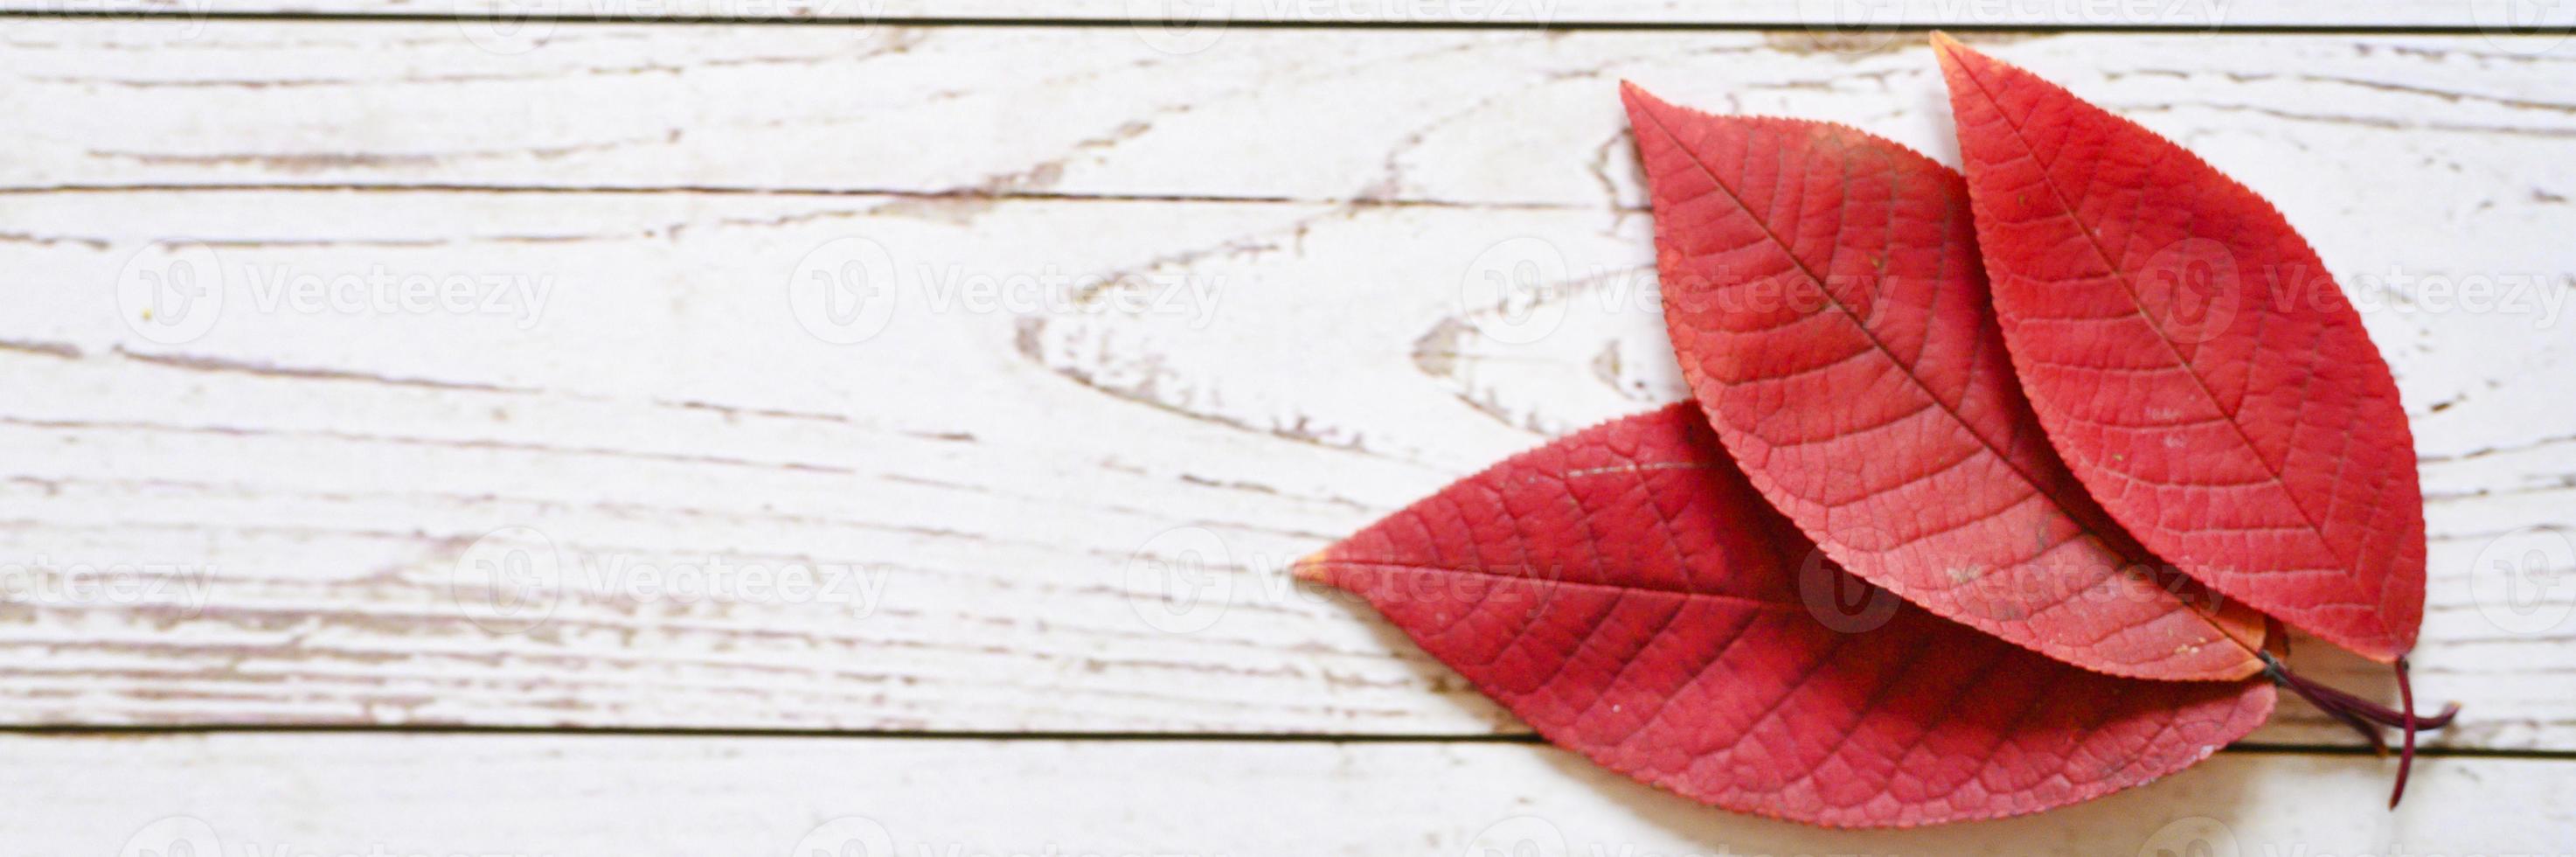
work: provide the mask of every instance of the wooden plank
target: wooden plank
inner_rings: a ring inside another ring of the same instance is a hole
[[[0,737],[0,781],[17,799],[0,826],[15,855],[170,854],[178,841],[204,854],[1205,854],[1682,855],[1686,854],[2213,855],[2558,854],[2576,827],[2576,763],[2552,760],[2439,758],[2423,760],[2401,809],[2384,809],[2390,762],[2371,758],[2227,753],[2160,783],[2031,817],[1912,830],[1830,831],[1714,811],[1613,775],[1563,751],[1531,745],[1000,741],[557,736],[284,735],[252,733],[139,739]],[[843,850],[853,837],[873,850]]]
[[[1620,24],[1774,26],[1871,35],[1894,27],[1965,26],[2216,29],[2234,27],[2490,27],[2499,30],[2568,24],[2565,10],[2499,0],[2064,0],[1309,0],[884,0],[275,0],[217,5],[201,0],[4,0],[0,11],[205,19],[210,14],[369,15],[499,20],[493,33],[508,40],[538,36],[516,32],[520,18],[639,22],[672,19],[730,21],[1032,21],[1133,23],[1160,28],[1163,22],[1455,25],[1538,24],[1569,26]],[[1159,36],[1180,45],[1196,44],[1206,36],[1179,29]]]
[[[0,410],[0,549],[34,585],[2,615],[0,718],[19,723],[344,722],[900,729],[1479,733],[1518,729],[1374,619],[1288,582],[1284,562],[1547,434],[1679,397],[1647,279],[1608,277],[1551,303],[1552,330],[1502,323],[1467,290],[1499,241],[1544,234],[1572,272],[1632,272],[1648,262],[1645,218],[1551,209],[1043,200],[940,202],[900,197],[194,191],[13,196],[0,260],[27,284],[19,311],[0,321],[0,363],[23,382]],[[2545,367],[2569,358],[2564,331],[2507,314],[2387,312],[2370,317],[2391,350],[2419,416],[2435,552],[2421,688],[2472,707],[2455,746],[2564,748],[2576,743],[2569,592],[2551,587],[2522,619],[2485,586],[2503,534],[2565,525],[2576,449]],[[847,346],[808,333],[790,289],[818,269],[806,260],[854,237],[900,251],[881,331]],[[299,306],[265,288],[379,275],[545,287],[536,315]],[[198,339],[160,344],[108,286],[179,268],[225,284],[222,300],[161,317],[205,320]],[[673,596],[658,577],[714,565],[820,566],[850,583],[827,594],[725,586],[708,596]],[[524,588],[484,572],[494,549],[548,545],[560,564]],[[80,568],[141,567],[160,590],[83,592],[60,581]],[[2324,676],[2384,688],[2376,671],[2317,648],[2304,657]],[[1089,303],[1043,278],[1135,272]],[[2265,740],[2342,740],[2294,711]],[[491,610],[493,592],[536,599],[534,627]],[[203,261],[154,248],[176,233],[202,240]]]
[[[14,154],[0,165],[0,187],[216,185],[699,189],[1392,201],[1638,207],[1614,83],[1630,78],[1685,104],[1849,122],[1947,158],[1954,150],[1934,61],[1914,36],[1855,54],[1790,33],[1232,30],[1218,50],[1166,55],[1120,28],[567,27],[537,52],[495,55],[447,24],[214,22],[194,33],[151,24],[16,21],[0,65]],[[2304,225],[2357,216],[2415,218],[2417,194],[2444,208],[2523,206],[2576,193],[2567,157],[2576,142],[2576,48],[2557,37],[2080,35],[1988,37],[1986,45],[2185,142],[2227,168],[2258,175]]]
[[[542,51],[496,60],[442,23],[219,22],[184,40],[142,23],[18,21],[0,58],[14,157],[0,167],[0,260],[16,279],[0,352],[14,391],[0,407],[2,721],[17,723],[393,723],[780,728],[1488,734],[1520,729],[1373,619],[1286,581],[1283,562],[1544,436],[1682,396],[1656,319],[1648,230],[1611,89],[1625,75],[1688,102],[1847,119],[1939,152],[1945,121],[1921,51],[1826,55],[1752,34],[1231,31],[1226,48],[1174,59],[1112,29],[588,27]],[[2576,172],[2563,57],[2498,51],[2478,37],[2063,37],[1998,45],[2172,134],[2273,196],[2339,270],[2397,368],[2416,424],[2435,540],[2421,689],[2471,706],[2453,747],[2576,749],[2576,587],[2568,587],[2576,406],[2552,380],[2576,355],[2566,333]],[[854,261],[893,290],[842,325],[815,310],[814,278]],[[224,297],[147,321],[118,295],[186,271]],[[1527,261],[1548,274],[1532,316],[1506,318],[1486,276]],[[366,291],[376,276],[460,285],[458,308]],[[546,544],[532,587],[494,586],[485,559]],[[2377,672],[2310,646],[2317,673],[2384,692]],[[2292,709],[2263,741],[2347,741]],[[666,592],[718,563],[736,569],[712,596]],[[133,592],[72,585],[132,565]],[[792,564],[828,579],[782,590],[774,572]],[[530,614],[498,615],[491,593],[531,596]],[[1026,56],[1067,64],[1032,80]]]

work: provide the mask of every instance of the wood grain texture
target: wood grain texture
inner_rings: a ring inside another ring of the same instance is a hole
[[[1564,751],[1533,745],[1006,741],[244,734],[143,739],[0,737],[0,779],[20,809],[0,819],[14,855],[164,854],[191,835],[196,854],[543,854],[1262,855],[1698,855],[1731,854],[2157,855],[2558,854],[2576,820],[2576,763],[2540,760],[2426,760],[2404,807],[2382,812],[2385,774],[2371,758],[2229,753],[2152,785],[2038,816],[1914,830],[1832,831],[1719,812],[1601,771]],[[855,837],[875,850],[842,850]]]
[[[497,55],[457,28],[436,23],[210,23],[194,33],[153,23],[14,21],[0,65],[18,145],[0,169],[0,187],[437,185],[442,187],[931,193],[1573,206],[1593,213],[1640,208],[1613,84],[1626,77],[1695,107],[1846,121],[1956,163],[1941,84],[1919,33],[1853,50],[1792,32],[1562,34],[1431,30],[1242,30],[1199,54],[1168,55],[1120,28],[587,26],[565,28],[535,51]],[[2273,166],[2265,186],[2300,224],[2369,217],[2400,221],[2418,210],[2378,191],[2394,180],[2452,217],[2495,218],[2570,192],[2566,148],[2576,133],[2576,102],[2559,83],[2576,71],[2576,45],[2561,37],[2412,36],[1995,35],[1978,42],[2173,136],[2228,170]],[[1044,57],[1036,72],[1005,59]]]
[[[2565,10],[2496,0],[2096,0],[2092,2],[1976,0],[1068,0],[1062,3],[1033,0],[279,0],[218,4],[204,0],[0,0],[0,11],[203,19],[211,13],[444,17],[508,21],[522,17],[641,22],[675,19],[729,21],[829,21],[982,20],[1133,23],[1159,27],[1163,21],[1234,23],[1359,23],[1423,25],[1542,24],[1766,25],[1843,33],[1874,33],[1898,26],[2137,27],[2220,29],[2231,27],[2493,27],[2499,30],[2564,23]]]
[[[1629,76],[1691,104],[1848,120],[1955,161],[1925,52],[1829,53],[1759,34],[1234,30],[1213,50],[1169,56],[1117,28],[840,29],[581,26],[534,52],[496,57],[442,23],[214,22],[184,39],[161,22],[14,22],[0,60],[15,152],[0,171],[0,265],[13,273],[13,312],[0,317],[0,509],[1,720],[13,723],[361,723],[1484,735],[1522,730],[1371,617],[1287,581],[1284,563],[1542,437],[1682,396],[1655,310],[1647,223],[1612,87]],[[2563,396],[2576,186],[2576,114],[2560,85],[2575,54],[2501,49],[2481,37],[2053,36],[1995,46],[2189,145],[2276,199],[2352,286],[2414,413],[2435,543],[2418,690],[2470,708],[2449,747],[2576,749],[2575,549],[2576,403]],[[877,247],[887,291],[849,326],[797,309],[799,290]],[[473,310],[330,305],[333,284],[377,276],[463,282]],[[663,591],[706,565],[815,566],[846,585],[788,594],[731,575],[711,596]],[[185,267],[225,297],[147,322],[118,293]],[[485,559],[544,544],[558,563],[509,588],[532,612],[495,616]],[[2381,690],[2379,670],[2310,646],[2314,675]],[[2290,706],[2258,741],[2345,741]],[[80,570],[142,564],[132,592],[82,590]],[[1486,275],[1520,269],[1545,284],[1506,303]],[[301,308],[277,283],[318,283],[321,303]]]

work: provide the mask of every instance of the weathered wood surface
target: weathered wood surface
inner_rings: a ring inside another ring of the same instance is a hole
[[[429,185],[451,188],[677,189],[994,194],[1568,206],[1599,213],[1638,205],[1613,84],[1628,78],[1689,104],[1846,121],[1949,158],[1953,152],[1941,88],[1918,33],[1859,50],[1786,32],[1545,33],[1442,30],[1242,30],[1201,54],[1167,55],[1118,28],[587,26],[567,28],[537,51],[497,55],[454,27],[437,23],[213,22],[195,34],[156,23],[10,21],[0,67],[16,146],[0,168],[0,186]],[[2576,135],[2576,47],[2557,37],[2147,34],[1991,35],[1981,43],[2175,136],[2223,166],[2250,172],[2320,239],[2368,245],[2371,226],[2435,216],[2515,225],[2568,191],[2568,142]]]
[[[1455,25],[1683,25],[1761,25],[1846,33],[1874,33],[1899,27],[1954,26],[2217,29],[2236,27],[2416,27],[2489,28],[2499,32],[2568,24],[2576,10],[2512,0],[1888,0],[1058,0],[463,0],[267,0],[221,4],[209,0],[0,0],[0,10],[24,13],[148,17],[198,21],[221,14],[441,17],[490,23],[498,38],[542,38],[546,27],[522,34],[519,21],[838,21],[975,20],[1132,23],[1160,28],[1166,22]],[[1173,45],[1198,45],[1207,38],[1193,27],[1171,27]]]
[[[0,318],[0,577],[0,720],[12,723],[455,723],[553,726],[1477,735],[1521,729],[1370,616],[1288,582],[1279,565],[1492,460],[1559,432],[1681,396],[1654,310],[1647,224],[1612,91],[1624,76],[1686,103],[1846,120],[1950,156],[1931,59],[1912,46],[1854,55],[1758,33],[1229,30],[1222,47],[1175,57],[1114,28],[568,27],[539,51],[494,56],[446,23],[213,22],[188,35],[159,22],[11,21],[0,69],[12,155],[0,169],[0,255],[13,310]],[[2477,36],[2068,36],[1998,39],[1994,47],[2170,134],[2274,197],[2338,268],[2398,371],[2416,426],[2435,545],[2419,689],[2471,709],[2447,747],[2576,750],[2576,547],[2576,406],[2560,380],[2576,353],[2562,309],[2576,271],[2576,102],[2563,86],[2576,53]],[[465,305],[332,303],[375,275],[459,283]],[[713,592],[669,593],[709,565],[821,568],[811,591],[720,573]],[[886,291],[845,324],[816,309],[817,285],[855,270]],[[130,301],[177,271],[221,295],[149,319]],[[1486,275],[1529,261],[1548,280],[1531,313],[1509,316]],[[2315,672],[2363,688],[2385,688],[2376,671],[2310,646]],[[2347,742],[2292,708],[2258,741]],[[135,591],[66,586],[84,570],[131,566]],[[556,563],[489,573],[510,547]]]
[[[2369,757],[2228,753],[2159,783],[2037,816],[1918,830],[1828,831],[1712,811],[1604,772],[1561,750],[1521,744],[1379,744],[506,736],[248,734],[131,739],[0,737],[0,782],[13,801],[0,826],[13,854],[62,855],[212,854],[579,855],[1379,855],[1718,855],[1871,854],[2010,855],[2438,855],[2564,853],[2576,803],[2576,766],[2550,760],[2429,759],[2402,809],[2384,812],[2386,772]]]

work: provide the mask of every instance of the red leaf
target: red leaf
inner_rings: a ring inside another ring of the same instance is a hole
[[[1817,560],[1811,544],[1751,490],[1690,403],[1605,424],[1520,455],[1445,489],[1299,564],[1298,573],[1362,595],[1419,644],[1554,742],[1640,780],[1728,809],[1834,826],[1905,826],[2027,813],[2108,794],[2187,767],[2264,721],[2275,699],[2269,683],[2148,683],[2067,666],[1918,610]],[[1855,615],[1837,600],[1849,593],[1866,605]]]
[[[2056,447],[2103,506],[2151,549],[2216,589],[2339,645],[2383,662],[2412,649],[2423,608],[2425,537],[2413,444],[2394,381],[2355,313],[2314,252],[2269,203],[2176,145],[2030,74],[1935,37],[1951,95],[1983,252],[2006,342],[2024,387]]]
[[[1667,323],[1686,376],[1723,441],[1760,491],[1840,564],[1932,611],[2072,664],[2120,675],[2170,679],[2234,679],[2258,672],[2263,619],[2175,574],[2155,575],[2156,562],[2095,505],[2053,452],[2015,381],[1987,303],[1959,175],[1897,144],[1841,126],[1784,119],[1715,116],[1671,106],[1631,86],[1622,90],[1652,189]]]

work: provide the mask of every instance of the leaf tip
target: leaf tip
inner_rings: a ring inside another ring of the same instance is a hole
[[[1648,112],[1667,107],[1666,103],[1630,80],[1622,79],[1620,83],[1620,95],[1622,103],[1631,118],[1632,123]]]
[[[1964,71],[1964,64],[1972,59],[1984,60],[1983,56],[1943,31],[1934,30],[1930,35],[1930,41],[1937,59],[1946,76],[1953,76]]]
[[[1321,584],[1331,584],[1329,565],[1329,549],[1303,556],[1291,563],[1289,570],[1292,577],[1301,580]]]

